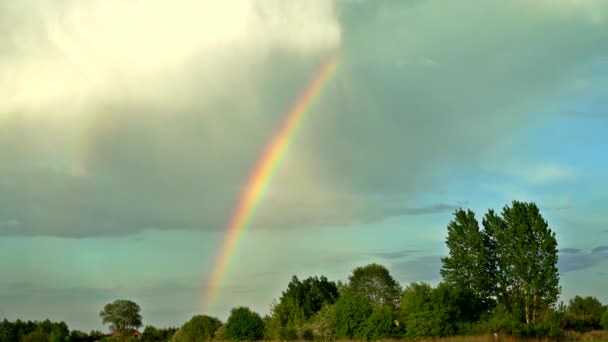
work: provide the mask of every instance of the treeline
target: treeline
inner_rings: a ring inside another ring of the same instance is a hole
[[[257,340],[322,340],[355,339],[368,340],[476,335],[500,333],[518,337],[544,337],[559,338],[569,331],[583,332],[608,328],[608,309],[597,298],[576,296],[566,304],[556,302],[561,291],[557,267],[558,253],[556,237],[535,204],[514,201],[499,214],[490,209],[484,216],[480,224],[472,210],[457,210],[447,228],[446,242],[450,254],[442,260],[442,281],[434,287],[426,283],[414,282],[403,287],[383,265],[373,264],[355,268],[345,283],[332,281],[323,276],[312,276],[301,280],[294,275],[278,299],[271,304],[270,313],[264,317],[246,307],[235,307],[225,323],[209,315],[196,315],[179,329],[162,329],[146,326],[140,338],[144,341],[192,342],[214,340],[252,341]],[[141,318],[138,305],[130,301],[120,300],[106,306],[100,315],[116,334],[131,338],[135,329],[141,327]],[[0,341],[25,341],[36,329],[25,330],[13,329],[10,336],[5,333],[6,320],[0,327]],[[65,334],[66,326],[61,335],[47,325],[37,336],[49,336],[36,341],[55,341]],[[85,339],[77,340],[73,331],[68,337],[73,341],[89,341]]]
[[[68,341],[79,342],[92,342],[100,339],[106,335],[99,331],[93,331],[86,333],[76,330],[70,331],[65,322],[56,323],[49,320],[39,321],[23,321],[19,319],[13,322],[4,319],[0,324],[0,342],[64,342]]]

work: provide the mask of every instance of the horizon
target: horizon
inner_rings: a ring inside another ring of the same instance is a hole
[[[499,211],[514,200],[535,202],[557,237],[563,302],[576,295],[593,296],[607,304],[608,266],[608,134],[608,44],[608,3],[600,0],[511,1],[502,3],[468,0],[456,4],[432,0],[393,1],[347,0],[282,1],[228,0],[221,3],[190,0],[60,1],[25,0],[0,4],[0,166],[0,318],[65,321],[71,329],[105,331],[98,314],[104,305],[116,299],[130,299],[141,306],[144,325],[179,327],[196,314],[210,314],[224,321],[232,307],[246,305],[264,316],[295,274],[300,278],[324,275],[330,280],[345,280],[353,268],[375,262],[386,266],[402,285],[415,281],[440,282],[441,257],[447,255],[446,228],[456,208],[472,209],[479,220],[489,208]],[[305,108],[295,134],[285,134],[285,157],[273,159],[277,170],[244,215],[252,218],[239,228],[240,239],[226,251],[226,267],[217,264],[230,221],[245,196],[250,177],[266,156],[265,151],[328,57],[340,55],[337,70]],[[201,312],[210,284],[218,286],[210,312]],[[210,280],[216,265],[218,281]]]

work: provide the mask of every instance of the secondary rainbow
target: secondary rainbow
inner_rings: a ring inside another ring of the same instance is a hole
[[[210,279],[207,285],[203,299],[204,311],[210,311],[219,294],[219,290],[227,272],[232,256],[252,218],[270,183],[305,116],[320,97],[324,88],[329,82],[337,69],[338,59],[337,55],[333,55],[322,64],[309,84],[305,87],[303,92],[289,110],[283,123],[277,132],[269,142],[249,177],[246,185],[230,218],[222,244],[214,262]]]

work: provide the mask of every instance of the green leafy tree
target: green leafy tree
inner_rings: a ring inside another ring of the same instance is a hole
[[[431,337],[454,335],[459,332],[460,327],[470,325],[479,319],[484,306],[469,290],[443,283],[434,288],[425,283],[412,283],[405,289],[400,307],[401,311],[401,320],[406,327],[408,337],[415,338],[424,336]],[[432,317],[432,324],[426,321],[427,317]]]
[[[406,333],[407,337],[415,339],[423,337],[440,337],[448,335],[444,322],[447,320],[443,311],[439,310],[427,310],[421,311],[410,313],[405,323]]]
[[[601,329],[601,319],[604,309],[601,302],[597,298],[589,296],[587,297],[576,296],[570,300],[566,311],[565,322],[565,329],[583,332],[590,331],[596,329]]]
[[[600,320],[600,324],[604,330],[608,330],[608,306],[606,306]]]
[[[364,338],[368,340],[378,340],[398,337],[399,333],[394,310],[392,306],[378,306],[373,309],[372,314],[366,321],[361,331],[359,332],[358,337]]]
[[[50,342],[48,335],[46,334],[41,330],[38,329],[22,337],[21,341],[24,342]]]
[[[405,288],[400,306],[402,316],[405,318],[412,313],[431,310],[433,309],[433,288],[429,284],[413,282],[411,283]]]
[[[18,331],[16,328],[16,324],[10,322],[6,319],[4,319],[0,324],[0,341],[17,341],[19,340],[19,336]]]
[[[100,314],[103,324],[110,324],[110,330],[118,333],[122,336],[125,336],[133,330],[142,326],[142,318],[140,312],[140,307],[135,303],[129,300],[117,300],[112,303],[106,304]]]
[[[168,341],[172,340],[173,336],[177,329],[175,328],[158,328],[151,326],[146,326],[143,331],[141,335],[141,342],[155,342]],[[182,341],[184,340],[179,340]]]
[[[359,336],[367,320],[372,313],[373,307],[369,299],[366,297],[354,295],[343,296],[338,299],[334,305],[335,307],[335,323],[334,323],[337,339],[351,339],[356,336]]]
[[[358,267],[354,269],[349,277],[349,280],[344,292],[346,296],[359,296],[367,298],[372,306],[377,306],[388,305],[394,307],[398,306],[401,299],[401,286],[392,276],[386,267],[375,263],[362,267]]]
[[[489,301],[494,293],[495,269],[491,240],[479,228],[479,224],[471,210],[465,211],[461,209],[454,213],[454,218],[448,225],[446,243],[449,250],[449,256],[441,259],[442,265],[441,274],[445,283],[454,288],[458,288],[470,293],[482,301]]]
[[[307,325],[307,328],[310,329],[315,337],[321,340],[333,340],[336,335],[335,324],[336,320],[336,316],[335,305],[326,304],[313,316]]]
[[[555,234],[549,227],[535,204],[513,201],[511,207],[505,206],[500,217],[491,210],[486,214],[483,223],[496,263],[496,296],[500,304],[504,306],[512,313],[527,324],[537,322],[540,316],[549,308],[555,304],[561,291],[559,284],[557,244]]]
[[[220,328],[222,324],[220,320],[214,317],[203,315],[195,315],[186,323],[181,327],[180,342],[187,342],[208,341],[214,338],[218,329]]]
[[[291,281],[288,285],[287,289],[283,291],[278,303],[274,303],[271,307],[271,318],[268,324],[267,331],[267,335],[272,338],[284,340],[294,340],[298,338],[298,330],[301,330],[302,325],[306,322],[322,308],[326,304],[333,304],[338,297],[338,289],[335,283],[327,280],[325,276],[317,277],[309,277],[301,281],[294,275]]]
[[[264,322],[258,313],[254,312],[246,307],[239,307],[231,310],[231,313],[223,329],[223,333],[224,337],[230,340],[241,341],[253,341],[260,340],[264,335]]]

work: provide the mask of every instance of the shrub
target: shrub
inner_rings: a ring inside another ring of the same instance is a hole
[[[246,307],[239,307],[231,310],[231,313],[224,327],[223,332],[224,337],[230,340],[239,341],[253,341],[260,340],[264,335],[264,322],[260,316],[260,315]]]
[[[336,337],[339,339],[351,339],[360,334],[360,330],[364,328],[365,323],[372,312],[372,306],[367,298],[360,296],[343,296],[338,299],[335,304],[335,325]]]
[[[393,308],[388,306],[379,306],[381,307],[376,307],[371,315],[367,320],[364,327],[359,333],[359,337],[368,339],[369,340],[377,340],[397,337],[396,325],[394,324],[395,318]]]
[[[608,330],[608,306],[606,306],[604,310],[604,312],[601,318],[601,322],[600,323],[603,328],[603,329]]]

